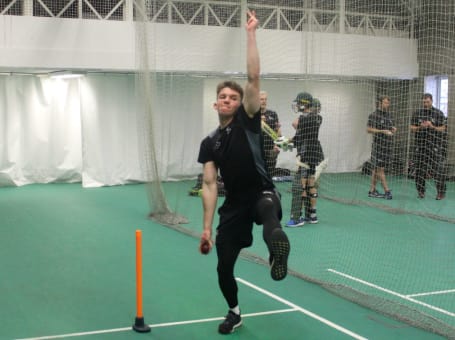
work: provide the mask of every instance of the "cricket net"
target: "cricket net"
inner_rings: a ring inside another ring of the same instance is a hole
[[[261,89],[268,92],[268,105],[279,114],[282,135],[291,137],[296,133],[291,123],[299,116],[292,111],[292,104],[298,93],[305,92],[318,99],[322,121],[318,137],[324,153],[324,169],[318,181],[317,212],[319,223],[288,232],[294,248],[290,266],[292,274],[323,286],[340,296],[418,327],[449,337],[455,334],[455,300],[453,296],[454,264],[446,259],[454,259],[455,214],[452,208],[454,192],[453,178],[455,161],[450,102],[452,91],[455,41],[452,20],[455,4],[445,1],[384,1],[342,0],[306,1],[231,0],[223,1],[157,1],[135,0],[134,5],[138,70],[137,77],[138,96],[144,108],[142,132],[147,154],[145,166],[150,184],[148,188],[152,216],[182,232],[198,237],[201,230],[181,225],[185,220],[177,214],[187,197],[168,203],[161,181],[195,177],[201,168],[197,161],[200,140],[219,125],[213,107],[216,83],[227,78],[245,82],[245,39],[243,27],[246,9],[255,10],[260,21],[258,36],[262,72]],[[379,196],[369,195],[373,167],[371,156],[373,133],[366,133],[370,115],[379,108],[377,99],[386,95],[391,105],[387,108],[389,123],[377,118],[375,128],[390,136],[384,168],[392,200],[381,196],[384,191],[379,178],[375,186]],[[427,133],[418,144],[410,125],[420,125],[424,120],[424,93],[432,94],[432,106],[441,109],[438,118],[430,117],[433,127],[443,129],[437,133]],[[296,172],[295,151],[280,150],[277,167]],[[276,183],[283,195],[284,221],[289,218],[292,192],[290,182]],[[262,248],[253,248],[242,254],[256,262],[267,264],[267,257]],[[425,198],[418,198],[417,175],[426,180]],[[443,189],[434,183],[442,177],[447,181]],[[416,297],[423,291],[435,292],[424,296],[431,300]],[[424,152],[425,161],[418,158]],[[434,199],[442,193],[443,199]]]

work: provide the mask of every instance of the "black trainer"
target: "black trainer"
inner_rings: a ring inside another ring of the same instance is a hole
[[[369,191],[368,193],[368,197],[379,198],[385,198],[385,195],[380,193],[376,190],[372,191]]]
[[[389,190],[390,191],[386,191],[384,195],[384,198],[388,200],[391,200],[393,198],[392,195],[391,191]]]
[[[445,193],[441,192],[439,192],[436,197],[436,200],[443,200],[445,197]]]
[[[271,276],[273,280],[281,280],[285,278],[287,274],[287,261],[290,251],[290,244],[288,238],[285,233],[281,228],[277,228],[272,232],[270,248],[271,256]]]
[[[229,334],[233,332],[237,328],[241,326],[242,324],[241,316],[234,313],[235,312],[229,311],[225,318],[225,320],[219,325],[218,329],[219,333],[224,334]]]

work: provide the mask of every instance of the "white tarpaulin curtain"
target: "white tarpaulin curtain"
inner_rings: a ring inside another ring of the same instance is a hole
[[[140,172],[137,141],[137,130],[134,105],[134,76],[126,77],[104,76],[100,75],[77,79],[53,79],[30,76],[5,76],[0,78],[0,185],[14,185],[18,186],[33,183],[70,182],[81,182],[86,187],[123,184],[134,181],[140,181],[142,177]]]
[[[141,173],[138,140],[138,128],[136,118],[136,109],[134,91],[135,82],[134,76],[116,75],[93,75],[81,81],[81,93],[80,98],[81,106],[83,167],[82,176],[84,187],[95,187],[105,185],[116,185],[123,184],[133,181],[140,181],[144,179]]]
[[[23,185],[31,183],[68,182],[81,181],[81,139],[79,93],[79,85],[77,81],[51,81],[32,76],[2,76],[0,82],[0,185]]]
[[[130,74],[93,74],[77,79],[53,79],[46,77],[10,75],[0,77],[0,186],[17,186],[34,183],[71,182],[81,182],[84,187],[124,184],[146,180],[140,138],[151,138],[140,133],[141,125],[135,90],[135,76]],[[165,88],[158,96],[159,113],[154,130],[157,134],[154,142],[157,152],[161,179],[175,179],[195,176],[201,169],[196,160],[200,141],[203,135],[201,126],[202,104],[192,90],[186,90],[179,100],[172,99],[172,92]],[[193,98],[194,106],[187,98]]]

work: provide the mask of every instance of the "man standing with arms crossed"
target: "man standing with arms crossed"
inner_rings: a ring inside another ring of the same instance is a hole
[[[231,333],[242,324],[238,299],[238,287],[234,275],[234,267],[242,248],[251,246],[253,240],[252,233],[253,223],[263,224],[263,238],[270,252],[271,275],[274,280],[283,280],[287,274],[287,260],[290,250],[289,240],[279,224],[282,216],[280,198],[267,171],[263,156],[259,91],[260,64],[256,40],[256,31],[258,24],[255,13],[248,11],[248,19],[246,24],[247,46],[247,82],[244,89],[234,81],[224,81],[217,86],[217,99],[214,106],[219,118],[219,127],[202,141],[198,158],[199,162],[203,164],[203,188],[202,192],[203,212],[203,231],[201,237],[201,253],[212,247],[212,227],[217,200],[217,190],[216,179],[219,170],[224,181],[226,192],[225,201],[218,211],[220,216],[215,243],[218,260],[217,269],[219,287],[230,309],[225,319],[218,327],[219,333],[226,334]]]
[[[425,93],[422,98],[423,108],[416,110],[412,117],[410,128],[415,137],[414,142],[415,182],[419,198],[424,198],[426,189],[426,176],[431,171],[435,181],[437,192],[436,200],[441,200],[445,198],[446,191],[447,151],[448,147],[447,124],[447,119],[441,111],[433,106],[433,99],[431,94]]]

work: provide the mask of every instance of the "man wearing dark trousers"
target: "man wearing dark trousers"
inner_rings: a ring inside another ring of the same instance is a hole
[[[448,141],[447,130],[447,119],[442,112],[433,106],[433,99],[431,94],[425,93],[422,98],[423,108],[418,109],[413,113],[410,127],[411,131],[414,135],[414,150],[415,182],[419,198],[424,198],[426,190],[426,177],[431,174],[434,178],[437,191],[436,200],[441,200],[445,198],[446,190],[447,156]]]

